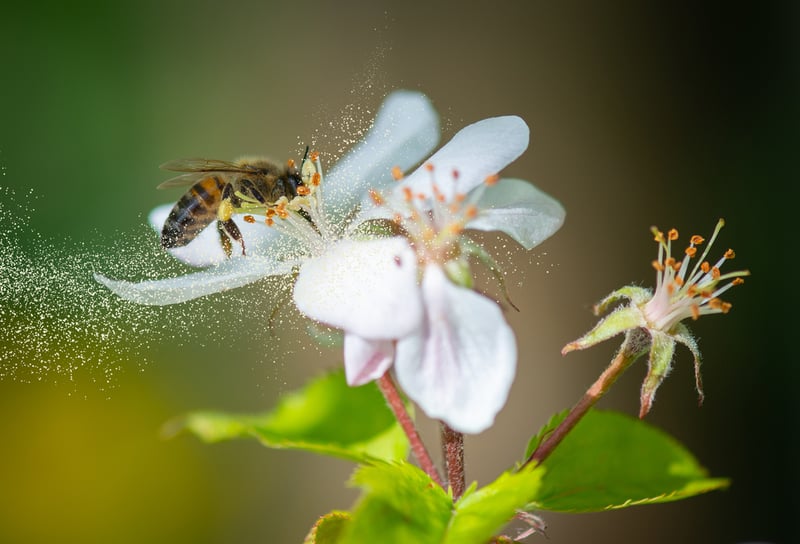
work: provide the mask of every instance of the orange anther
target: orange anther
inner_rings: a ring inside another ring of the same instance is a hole
[[[384,204],[384,199],[380,193],[376,190],[374,189],[370,189],[369,191],[369,195],[372,200],[375,204],[380,206]]]
[[[500,179],[499,175],[495,174],[494,174],[487,176],[484,181],[485,185],[491,186],[495,185]]]
[[[704,261],[701,265],[700,268],[704,273],[708,273],[711,269],[710,263],[708,261]]]
[[[698,245],[702,244],[705,240],[704,238],[698,235],[693,235],[690,240],[691,244]]]
[[[675,284],[673,283],[671,283],[666,286],[666,288],[668,293],[671,297],[674,294],[675,290]]]
[[[686,248],[685,253],[687,255],[691,258],[692,258],[696,255],[697,249],[697,248],[693,246],[690,246]]]
[[[722,313],[728,313],[732,307],[732,304],[728,302],[723,302],[722,307]]]
[[[319,152],[317,151],[312,151],[309,156],[310,160],[313,162],[317,162],[319,159]]]
[[[664,264],[666,267],[674,268],[676,262],[675,258],[671,257],[669,257],[665,259]]]
[[[243,215],[243,220],[248,223],[255,223],[255,218],[251,215],[245,215],[244,217]]]
[[[300,196],[307,196],[311,194],[311,189],[304,185],[302,185],[297,187],[297,194]]]
[[[290,168],[295,168],[296,163],[295,163],[294,159],[288,159],[287,162],[287,167]]]
[[[729,249],[725,252],[724,257],[727,259],[732,259],[735,257],[735,253],[733,249]]]
[[[708,301],[708,306],[713,309],[720,310],[721,310],[723,306],[723,302],[720,298],[715,298]]]
[[[665,242],[664,241],[664,237],[663,232],[659,231],[655,230],[657,231],[654,231],[654,240],[659,243]]]
[[[425,163],[424,167],[427,171],[431,172],[434,170],[434,166],[432,163],[428,162],[426,163]]]
[[[732,282],[733,285],[740,285],[744,283],[744,279],[740,277],[736,277]]]
[[[693,304],[690,308],[693,320],[697,320],[700,316],[700,309],[698,305],[697,304]]]
[[[413,198],[413,194],[411,188],[406,186],[407,187],[403,187],[403,190],[404,198],[406,202],[410,202]]]
[[[460,223],[452,223],[447,227],[451,234],[456,235],[460,234],[464,229],[464,226]]]
[[[273,226],[274,224],[274,220],[270,217],[266,217],[265,220],[266,225],[269,226]]]
[[[653,268],[658,271],[661,272],[664,270],[664,267],[661,262],[657,261],[658,260],[653,260],[651,264],[652,264]]]
[[[463,202],[466,198],[466,194],[462,193],[456,193],[453,198],[454,202],[459,203]]]
[[[319,172],[315,172],[312,176],[311,183],[315,186],[319,186],[321,182],[321,175]]]
[[[399,166],[393,166],[391,170],[391,174],[393,178],[397,181],[403,179],[404,175],[402,171]]]
[[[674,282],[678,287],[682,287],[684,284],[684,279],[679,276],[674,278]]]
[[[477,206],[473,205],[471,205],[466,208],[464,213],[467,218],[471,219],[475,218],[478,214],[478,210]]]
[[[711,270],[712,277],[714,280],[718,280],[721,275],[720,269],[717,267],[713,267]]]
[[[668,233],[668,239],[672,241],[677,240],[679,235],[678,230],[673,228]]]

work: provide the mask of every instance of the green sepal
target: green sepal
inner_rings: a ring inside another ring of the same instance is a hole
[[[377,459],[390,460],[406,459],[408,451],[408,441],[376,385],[371,383],[358,387],[348,387],[342,370],[326,374],[311,381],[302,389],[283,396],[275,409],[263,414],[234,414],[218,412],[196,412],[188,414],[177,423],[178,430],[186,429],[208,443],[239,438],[255,438],[267,447],[283,449],[299,449],[361,462],[370,462]]]
[[[606,312],[610,306],[622,300],[630,301],[633,305],[638,306],[649,300],[652,296],[652,292],[650,289],[633,286],[625,286],[611,293],[595,305],[593,308],[595,315],[600,315]]]
[[[656,392],[659,387],[671,370],[675,347],[675,339],[671,336],[651,329],[650,333],[651,339],[651,344],[648,363],[648,370],[645,378],[642,384],[640,399],[640,417],[644,417],[649,412],[655,397]]]
[[[318,519],[304,540],[302,544],[338,544],[342,534],[352,517],[349,512],[341,511],[332,511]]]
[[[707,472],[689,451],[671,436],[639,419],[615,412],[590,410],[541,465],[546,470],[537,496],[528,506],[527,510],[546,510],[562,512],[587,512],[617,509],[635,505],[674,501],[727,487],[730,481],[723,478],[709,478]],[[543,431],[550,432],[557,418],[546,425]],[[536,444],[545,436],[541,434],[530,441]]]
[[[637,328],[642,328],[646,327],[646,323],[639,309],[634,306],[624,306],[616,309],[598,322],[593,329],[580,338],[566,345],[562,350],[562,355],[572,351],[585,349],[627,331]]]
[[[520,311],[510,298],[505,282],[505,277],[502,268],[487,250],[481,245],[464,236],[460,242],[461,250],[465,255],[476,257],[480,263],[487,267],[498,285],[505,301],[516,310]]]

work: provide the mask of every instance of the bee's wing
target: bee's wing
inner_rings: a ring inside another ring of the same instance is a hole
[[[192,185],[209,176],[209,172],[203,171],[193,172],[185,173],[169,179],[161,183],[157,187],[158,189],[162,189],[174,187],[179,187]]]
[[[212,172],[216,171],[225,172],[235,172],[246,171],[247,169],[235,163],[227,161],[209,159],[193,158],[188,159],[180,159],[169,161],[161,165],[160,168],[166,170],[184,172]]]

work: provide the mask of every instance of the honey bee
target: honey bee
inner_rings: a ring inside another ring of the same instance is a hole
[[[184,173],[161,183],[158,189],[190,185],[189,189],[175,204],[165,222],[161,234],[161,246],[168,249],[185,246],[216,219],[220,241],[227,257],[232,255],[232,242],[238,242],[245,256],[245,244],[240,230],[232,218],[232,214],[247,211],[265,213],[284,197],[290,201],[299,194],[306,193],[305,186],[313,167],[308,159],[308,148],[301,164],[302,172],[296,168],[295,163],[291,159],[284,167],[264,158],[242,158],[232,162],[203,159],[178,159],[161,165],[162,169]]]

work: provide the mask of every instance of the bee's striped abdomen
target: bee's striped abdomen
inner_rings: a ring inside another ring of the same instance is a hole
[[[161,235],[161,245],[166,248],[171,248],[184,246],[190,242],[206,227],[217,218],[217,213],[222,197],[222,193],[226,183],[220,176],[210,176],[194,184],[178,201],[172,209],[163,227]]]

